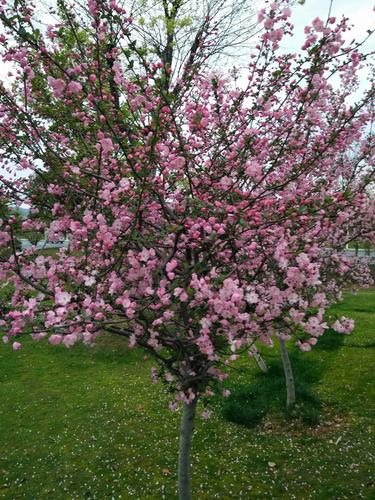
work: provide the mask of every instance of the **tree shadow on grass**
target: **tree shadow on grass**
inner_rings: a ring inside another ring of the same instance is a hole
[[[344,340],[344,336],[331,331],[319,339],[319,343],[314,349],[314,359],[307,353],[303,353],[294,347],[289,350],[289,354],[294,374],[296,394],[296,405],[288,411],[286,405],[286,389],[281,357],[276,353],[271,356],[267,357],[268,373],[259,372],[251,375],[251,380],[247,383],[230,387],[231,395],[223,404],[222,412],[226,420],[249,427],[254,427],[260,423],[266,415],[278,415],[290,419],[299,419],[307,425],[319,425],[322,406],[320,398],[314,392],[314,387],[319,381],[330,364],[331,353],[339,348]],[[246,367],[242,371],[247,372]]]

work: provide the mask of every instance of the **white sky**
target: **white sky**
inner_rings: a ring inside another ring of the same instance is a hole
[[[373,8],[375,5],[375,0],[333,0],[330,17],[334,17],[338,20],[344,16],[349,18],[349,24],[353,27],[344,35],[348,43],[354,39],[358,42],[363,41],[368,35],[367,30],[371,29],[375,29],[375,12]],[[285,36],[280,43],[280,48],[283,52],[290,53],[298,53],[304,43],[306,35],[304,33],[305,26],[310,25],[317,16],[324,21],[328,18],[331,3],[330,0],[306,0],[304,5],[298,4],[296,0],[295,5],[291,6],[292,14],[290,21],[294,25],[293,36]],[[240,87],[247,84],[247,56],[243,55],[237,62],[240,71],[237,83]],[[361,95],[368,87],[367,77],[369,73],[369,69],[365,68],[360,71],[360,82],[357,96]],[[366,53],[375,51],[375,32],[359,50]],[[259,10],[267,4],[264,0],[258,0]],[[228,60],[228,69],[232,67],[233,62]],[[335,80],[333,78],[330,83],[334,84]],[[373,64],[375,60],[374,54],[372,60]],[[253,46],[257,42],[255,37]],[[268,4],[273,0],[268,0]]]
[[[360,40],[364,38],[367,30],[375,28],[375,12],[372,10],[375,5],[375,0],[333,0],[331,15],[339,18],[343,15],[349,17],[350,21],[354,26],[348,35],[350,39],[354,38]],[[293,38],[285,37],[282,43],[282,47],[287,51],[296,52],[302,46],[304,38],[303,28],[312,21],[315,17],[319,17],[325,21],[328,14],[330,5],[330,0],[306,0],[304,5],[295,4],[292,8],[292,16],[291,20],[295,27]],[[11,66],[2,62],[0,65],[0,79],[7,80],[6,75]],[[375,36],[374,34],[365,46],[366,51],[375,50]],[[264,4],[263,0],[256,1],[260,7]]]
[[[350,21],[354,26],[350,33],[350,38],[362,39],[366,34],[367,29],[375,29],[375,12],[372,10],[375,5],[375,0],[333,0],[331,15],[337,18],[341,18],[343,14],[350,19]],[[295,5],[292,9],[293,12],[291,20],[295,27],[295,36],[292,43],[287,45],[290,49],[296,50],[302,45],[304,27],[312,21],[315,17],[319,17],[324,20],[327,18],[330,5],[330,0],[306,0],[304,5]],[[366,45],[366,50],[375,50],[375,35],[373,35],[371,42]]]
[[[331,17],[335,17],[340,20],[343,15],[349,18],[349,23],[353,26],[351,30],[346,33],[346,40],[349,42],[354,39],[358,42],[364,40],[367,35],[367,30],[375,28],[375,12],[373,8],[375,5],[375,0],[332,0]],[[316,17],[326,20],[330,7],[330,0],[306,0],[305,5],[297,5],[293,7],[291,21],[294,26],[294,36],[283,39],[282,46],[286,51],[298,51],[304,42],[304,27],[309,24]],[[366,67],[359,72],[361,77],[357,95],[359,95],[368,88],[367,76],[369,75],[369,70]],[[375,34],[373,34],[360,49],[366,52],[375,51]],[[372,62],[374,62],[374,56],[372,56]]]

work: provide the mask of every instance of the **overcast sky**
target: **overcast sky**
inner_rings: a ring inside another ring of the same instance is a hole
[[[337,18],[341,18],[344,15],[349,18],[354,27],[350,33],[350,38],[362,39],[368,29],[374,29],[375,25],[375,13],[372,8],[375,4],[375,0],[333,0],[331,15]],[[310,23],[315,17],[319,17],[324,20],[327,16],[329,11],[330,0],[307,0],[303,6],[297,4],[293,8],[292,21],[295,27],[295,32],[296,36],[288,47],[295,50],[299,48],[303,39],[303,30],[306,25]],[[375,36],[373,36],[371,42],[366,45],[366,50],[375,50]]]
[[[367,30],[375,28],[375,12],[372,10],[375,4],[375,0],[333,0],[332,10],[331,15],[338,18],[344,15],[350,18],[351,22],[354,26],[348,37],[360,40],[364,38]],[[304,37],[303,31],[305,26],[310,23],[316,16],[326,20],[329,10],[330,0],[307,0],[303,6],[298,4],[293,7],[292,22],[295,27],[295,36],[284,38],[282,45],[285,50],[297,52],[303,43]],[[0,78],[4,79],[11,66],[3,63],[0,66]],[[375,50],[375,34],[366,45],[365,47],[366,51]],[[264,3],[264,0],[254,0],[260,9]]]
[[[367,35],[367,30],[375,28],[375,13],[373,9],[375,4],[375,0],[333,0],[331,12],[331,16],[335,17],[339,19],[344,15],[349,18],[350,22],[353,26],[351,30],[345,34],[348,42],[354,39],[361,42]],[[325,20],[328,16],[330,5],[330,0],[306,0],[304,5],[297,5],[293,7],[293,12],[291,20],[294,25],[295,29],[293,38],[287,37],[283,39],[282,46],[285,50],[294,52],[299,50],[304,41],[304,27],[317,17]],[[370,71],[366,68],[360,71],[361,78],[358,93],[359,95],[368,88],[367,77]],[[375,51],[375,34],[360,48],[365,52]]]

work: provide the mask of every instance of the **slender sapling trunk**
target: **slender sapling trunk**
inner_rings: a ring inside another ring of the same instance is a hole
[[[194,429],[197,402],[196,398],[191,404],[184,403],[181,423],[179,455],[178,470],[178,478],[179,500],[192,500],[190,463],[190,454]]]
[[[285,344],[285,340],[280,338],[280,348],[282,361],[284,372],[286,384],[287,394],[287,408],[289,408],[295,404],[296,397],[295,392],[295,387],[293,373],[291,364],[287,349]]]
[[[256,347],[257,346],[253,346],[251,350],[256,361],[260,369],[263,373],[267,373],[268,372],[268,368],[264,360],[264,359]]]

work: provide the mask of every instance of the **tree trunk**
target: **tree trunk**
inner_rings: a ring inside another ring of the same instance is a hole
[[[256,361],[260,369],[263,373],[267,373],[268,372],[268,368],[262,356],[256,347],[257,346],[253,346],[251,349],[251,351],[253,354],[254,358]]]
[[[178,470],[178,478],[179,500],[192,500],[190,464],[190,455],[192,440],[194,429],[197,400],[196,398],[191,404],[184,403],[181,423],[179,455]]]
[[[296,397],[295,394],[295,387],[293,373],[287,349],[285,344],[285,340],[280,338],[280,348],[285,378],[286,383],[287,395],[287,408],[289,408],[295,404]]]

